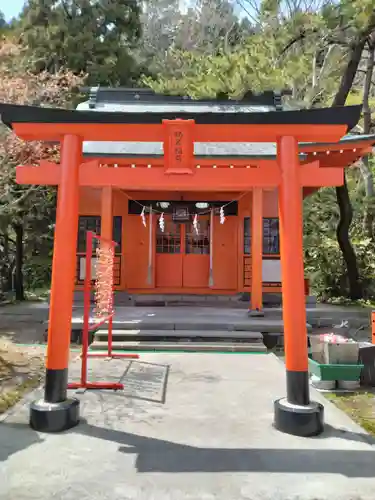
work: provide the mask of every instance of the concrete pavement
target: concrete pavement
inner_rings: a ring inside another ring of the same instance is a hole
[[[207,354],[148,354],[141,356],[141,362],[90,360],[90,376],[94,379],[123,380],[126,386],[124,393],[87,392],[80,395],[83,421],[78,427],[60,435],[42,435],[27,428],[28,405],[20,405],[0,425],[0,499],[13,500],[87,499],[198,500],[373,500],[375,488],[375,451],[367,435],[342,412],[325,400],[327,430],[321,437],[305,439],[281,434],[272,428],[273,400],[285,394],[284,366],[274,355]],[[70,369],[70,380],[77,379],[80,364],[76,360]],[[321,399],[321,395],[314,393],[314,399]]]

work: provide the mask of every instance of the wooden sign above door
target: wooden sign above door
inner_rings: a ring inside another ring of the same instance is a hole
[[[164,149],[164,158],[165,174],[180,174],[189,175],[193,174],[194,153],[193,130],[195,124],[193,120],[163,120],[164,136],[163,151]]]
[[[188,207],[176,206],[173,209],[172,219],[175,221],[182,222],[187,222],[190,220],[190,216]]]

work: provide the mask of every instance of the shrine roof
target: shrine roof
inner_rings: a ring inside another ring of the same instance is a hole
[[[151,109],[142,105],[140,110],[137,104],[128,104],[129,111],[109,111],[104,107],[91,110],[83,110],[82,107],[76,110],[29,106],[0,103],[0,113],[2,122],[11,128],[16,124],[62,124],[103,125],[108,124],[115,125],[161,125],[164,120],[187,119],[194,120],[197,125],[343,125],[350,131],[358,122],[362,106],[347,106],[332,108],[322,108],[284,111],[272,110],[267,112],[261,111],[249,111],[242,103],[220,104],[216,103],[199,109],[197,104],[193,104],[194,110],[187,108],[192,104],[184,105],[184,110],[174,110],[173,105],[162,104],[163,110],[157,104],[153,104]]]
[[[94,109],[104,107],[109,111],[129,111],[130,104],[130,110],[151,111],[163,110],[167,107],[172,111],[194,110],[203,112],[212,110],[214,108],[225,111],[227,109],[235,110],[237,108],[246,112],[280,110],[284,109],[282,97],[286,95],[291,95],[291,90],[286,90],[276,91],[270,90],[259,93],[248,91],[239,99],[229,99],[229,96],[223,93],[215,98],[207,98],[195,99],[186,95],[176,95],[157,93],[149,88],[142,88],[106,87],[99,86],[81,89],[84,94],[88,95],[88,101],[81,104],[82,109]]]
[[[332,108],[294,109],[283,104],[282,96],[291,92],[287,91],[268,91],[258,94],[247,92],[241,100],[232,100],[225,96],[215,99],[203,99],[195,100],[189,97],[157,94],[150,89],[134,89],[93,87],[84,91],[89,94],[88,100],[79,104],[76,110],[71,110],[0,103],[0,116],[4,124],[14,129],[19,137],[28,140],[58,141],[64,133],[77,133],[84,138],[83,153],[88,156],[140,156],[157,157],[163,154],[162,142],[150,142],[163,140],[162,123],[166,120],[193,120],[197,126],[196,131],[195,155],[199,157],[223,157],[227,156],[268,158],[276,156],[276,147],[274,143],[258,141],[273,141],[277,139],[279,127],[293,132],[299,140],[320,140],[326,136],[329,140],[337,140],[357,124],[360,116],[361,106],[347,106]],[[142,131],[149,126],[148,133]]]

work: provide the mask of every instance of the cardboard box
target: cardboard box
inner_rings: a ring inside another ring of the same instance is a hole
[[[359,359],[359,344],[356,342],[334,343],[327,342],[323,342],[323,363],[328,364],[357,364]]]
[[[324,343],[321,338],[320,335],[312,335],[309,337],[310,341],[310,348],[311,356],[313,360],[320,364],[324,364]]]

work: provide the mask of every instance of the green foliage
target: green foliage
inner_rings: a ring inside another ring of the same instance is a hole
[[[311,287],[316,294],[322,296],[324,293],[324,298],[332,296],[341,295],[341,291],[345,282],[345,269],[343,259],[335,235],[335,230],[339,217],[339,213],[333,188],[328,188],[319,191],[306,199],[304,203],[304,237],[305,259],[305,273],[311,281]]]
[[[306,198],[304,204],[304,237],[305,259],[305,273],[310,278],[313,291],[322,299],[327,300],[337,297],[348,297],[348,291],[347,272],[336,237],[336,229],[339,218],[339,213],[333,188],[325,188]],[[363,181],[357,169],[353,169],[346,175],[353,208],[353,221],[351,227],[351,241],[356,254],[360,277],[364,290],[364,300],[375,298],[375,240],[364,235],[363,228],[363,215],[365,204]],[[371,164],[371,170],[375,171],[375,163],[372,159]],[[368,202],[375,206],[375,199]]]
[[[375,436],[375,421],[374,417],[375,413],[374,406],[374,392],[362,392],[338,394],[330,393],[324,395],[340,409],[350,416],[349,417],[359,424],[362,428],[372,436]]]
[[[25,288],[31,290],[42,289],[50,284],[51,280],[52,262],[51,256],[44,259],[36,259],[35,256],[29,256],[25,261],[23,270],[24,276],[24,280]]]
[[[131,0],[119,0],[112,2],[105,0],[30,0],[22,13],[18,28],[22,41],[28,46],[33,57],[36,61],[35,69],[56,72],[62,67],[70,69],[77,74],[88,73],[88,83],[110,85],[128,85],[138,79],[137,66],[131,54],[131,50],[140,37],[141,31],[139,18],[140,10],[138,4]]]
[[[176,93],[184,93],[196,97],[213,97],[220,93],[227,93],[232,97],[239,97],[248,90],[259,91],[265,88],[271,89],[283,86],[286,78],[283,69],[278,68],[274,46],[271,41],[264,40],[260,35],[254,35],[251,39],[251,43],[244,45],[241,50],[237,50],[227,53],[220,51],[215,55],[208,58],[206,54],[197,52],[185,52],[178,50],[170,51],[169,56],[174,62],[173,66],[181,69],[174,71],[174,75],[161,75],[156,83],[150,78],[145,78],[144,82],[159,92]],[[274,57],[271,63],[272,54]]]
[[[259,24],[248,30],[246,36],[239,37],[235,45],[225,45],[218,35],[215,53],[206,49],[204,45],[187,48],[174,44],[164,57],[165,65],[160,69],[156,79],[145,75],[142,82],[156,90],[174,94],[179,93],[190,94],[195,97],[214,96],[220,93],[227,93],[233,97],[239,97],[249,90],[256,91],[279,88],[289,88],[293,90],[293,103],[308,107],[315,105],[329,105],[337,91],[343,70],[346,64],[349,45],[360,29],[364,29],[369,24],[373,6],[373,0],[343,0],[339,3],[317,2],[322,8],[314,10],[314,2],[309,2],[309,8],[302,10],[303,1],[298,3],[265,0],[251,3],[259,7]]]
[[[56,201],[56,189],[50,188],[38,194],[39,199],[23,218],[25,234],[24,239],[24,284],[26,289],[33,290],[38,288],[42,288],[49,284],[51,279],[53,245],[55,213]]]
[[[249,90],[257,92],[269,89],[288,88],[293,89],[293,101],[307,107],[318,99],[324,102],[329,101],[337,88],[338,79],[345,61],[343,49],[339,45],[328,49],[326,41],[329,31],[321,14],[314,12],[298,12],[290,18],[280,20],[278,15],[268,6],[263,15],[262,29],[255,29],[233,46],[220,46],[215,53],[207,57],[208,53],[201,47],[189,51],[172,47],[167,54],[165,68],[160,71],[157,79],[144,77],[143,82],[157,91],[191,94],[195,97],[214,96],[220,93],[226,93],[233,97],[239,97]]]

